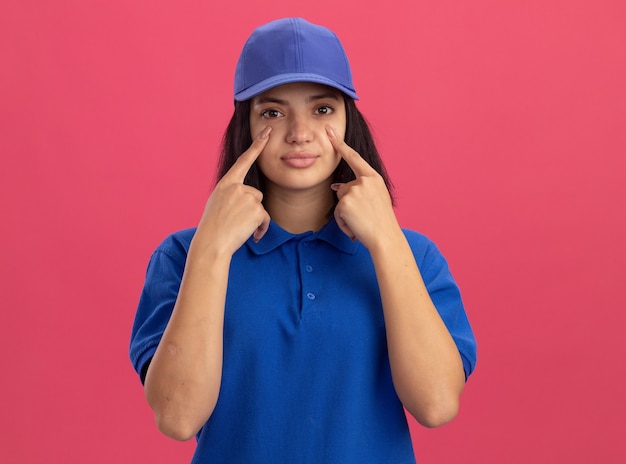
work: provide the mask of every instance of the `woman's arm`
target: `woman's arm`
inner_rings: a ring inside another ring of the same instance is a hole
[[[395,389],[405,408],[424,426],[435,427],[445,424],[454,418],[458,412],[460,396],[466,380],[460,355],[456,345],[430,298],[406,238],[398,226],[395,237],[387,236],[385,240],[370,244],[369,250],[373,260],[383,303],[389,357]]]
[[[357,179],[346,184],[334,184],[339,201],[334,212],[338,225],[351,238],[360,240],[369,251],[374,263],[382,300],[387,336],[388,351],[393,381],[397,394],[405,407],[423,426],[434,427],[444,424],[454,418],[458,412],[459,400],[465,381],[462,361],[455,343],[430,298],[410,247],[396,219],[387,189],[381,176],[363,160],[359,154],[336,137],[332,129],[328,128],[329,139],[337,151],[354,171]]]
[[[170,319],[146,374],[144,389],[147,400],[154,412],[159,431],[177,440],[191,439],[208,419],[212,412],[218,397],[221,379],[222,357],[222,335],[225,292],[228,277],[229,257],[216,255],[212,257],[212,251],[193,251],[197,244],[192,242],[175,306]]]
[[[172,314],[146,374],[144,390],[148,402],[154,412],[159,429],[165,434],[175,439],[184,440],[192,438],[206,422],[212,413],[218,398],[221,381],[222,365],[224,308],[230,263],[233,254],[252,234],[258,240],[263,236],[269,225],[270,217],[261,204],[262,194],[257,190],[243,184],[244,177],[268,141],[269,130],[265,130],[255,140],[249,150],[242,154],[230,170],[219,182],[211,195],[190,246],[178,295]]]

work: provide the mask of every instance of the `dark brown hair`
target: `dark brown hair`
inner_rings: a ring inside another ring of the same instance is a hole
[[[346,123],[345,142],[362,156],[382,177],[388,189],[393,202],[393,187],[373,139],[369,125],[357,107],[354,100],[344,94],[344,98],[346,114]],[[250,100],[235,103],[234,113],[223,136],[221,152],[217,172],[217,181],[224,176],[243,152],[249,148],[252,142],[250,130]],[[355,179],[355,174],[342,158],[333,175],[333,182],[345,183]],[[246,176],[244,183],[263,191],[264,177],[255,163]]]

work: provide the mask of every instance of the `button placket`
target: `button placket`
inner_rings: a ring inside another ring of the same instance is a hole
[[[299,248],[300,260],[302,264],[301,270],[302,306],[303,317],[305,312],[310,312],[318,296],[317,293],[317,289],[315,286],[315,271],[314,267],[311,263],[310,258],[314,252],[315,244],[305,239],[301,244],[303,246]]]

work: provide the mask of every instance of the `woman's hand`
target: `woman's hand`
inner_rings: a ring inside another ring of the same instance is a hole
[[[391,199],[383,178],[362,158],[360,154],[345,143],[342,139],[337,137],[335,131],[328,125],[326,128],[329,139],[336,151],[346,162],[355,174],[356,179],[350,182],[341,184],[334,184],[330,187],[337,192],[338,201],[334,215],[340,229],[353,240],[359,240],[368,249],[398,234],[400,229],[393,210]]]
[[[253,234],[256,241],[261,239],[269,227],[270,217],[262,204],[263,194],[258,189],[244,184],[244,179],[255,161],[263,150],[269,138],[271,127],[266,127],[255,139],[249,149],[240,156],[230,169],[217,184],[208,200],[196,234],[197,238],[211,237],[212,246],[219,246],[222,251],[232,254]]]

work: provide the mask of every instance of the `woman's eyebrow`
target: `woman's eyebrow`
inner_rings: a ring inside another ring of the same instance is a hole
[[[288,101],[279,99],[271,96],[267,96],[265,97],[260,97],[256,100],[255,104],[259,104],[272,103],[282,105],[288,105]]]
[[[339,97],[336,93],[332,92],[316,95],[313,95],[307,98],[307,102],[310,102],[322,99],[332,99],[338,101]]]

